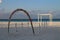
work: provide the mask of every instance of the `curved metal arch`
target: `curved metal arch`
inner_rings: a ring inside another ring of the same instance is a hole
[[[34,34],[35,34],[33,26],[32,20],[29,14],[26,10],[22,9],[18,9],[14,10],[11,14],[9,18],[8,25],[8,32],[9,34],[9,29],[11,18],[15,12],[19,11],[23,11],[28,17],[30,21],[33,33]]]

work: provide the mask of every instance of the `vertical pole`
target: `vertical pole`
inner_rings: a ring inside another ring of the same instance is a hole
[[[40,34],[40,28],[39,17],[39,13],[38,16],[38,24],[39,30],[38,30]]]
[[[39,23],[39,13],[38,16],[38,26],[40,26]]]
[[[52,15],[50,15],[50,25],[52,21]]]
[[[23,23],[22,21],[21,26],[23,29]]]
[[[16,33],[17,31],[17,23],[15,23]]]
[[[43,24],[42,19],[42,15],[40,15],[40,19],[41,25],[41,29],[42,31],[42,26]]]
[[[27,22],[28,28],[29,26],[29,22]]]

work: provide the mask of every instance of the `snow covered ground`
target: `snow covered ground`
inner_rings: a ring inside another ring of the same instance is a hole
[[[42,30],[41,27],[34,27],[35,33],[35,35],[33,35],[31,27],[19,27],[18,26],[17,31],[16,33],[16,28],[10,28],[10,33],[8,33],[8,29],[6,28],[0,28],[0,40],[60,40],[60,27],[45,27],[47,28],[43,27],[42,26]]]
[[[30,25],[30,23],[28,26],[28,23],[27,25],[25,21],[23,26],[19,23],[21,22],[17,22],[18,24],[17,23],[17,28],[15,28],[15,22],[12,22],[10,26],[9,32],[8,34],[8,30],[7,26],[8,22],[0,22],[0,40],[60,40],[60,22],[54,22],[52,25],[54,24],[54,26],[45,26],[47,25],[40,27],[42,26],[38,27],[38,21],[37,23],[35,22],[33,23],[35,34],[34,36],[32,30],[32,29]],[[17,29],[17,33],[16,31]],[[55,27],[55,25],[56,25],[56,26]]]

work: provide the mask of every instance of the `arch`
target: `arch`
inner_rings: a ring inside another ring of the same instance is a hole
[[[35,34],[32,22],[32,20],[29,14],[26,10],[22,9],[17,9],[15,10],[11,13],[11,14],[9,18],[8,25],[8,32],[9,34],[9,29],[11,18],[15,12],[19,11],[23,11],[28,17],[31,24],[32,29],[33,33],[34,34]]]

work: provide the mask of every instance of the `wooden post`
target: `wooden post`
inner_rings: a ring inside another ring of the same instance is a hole
[[[17,23],[15,23],[16,33],[17,31]]]
[[[27,22],[28,28],[29,26],[29,22]]]
[[[23,22],[21,22],[21,26],[23,30]]]

